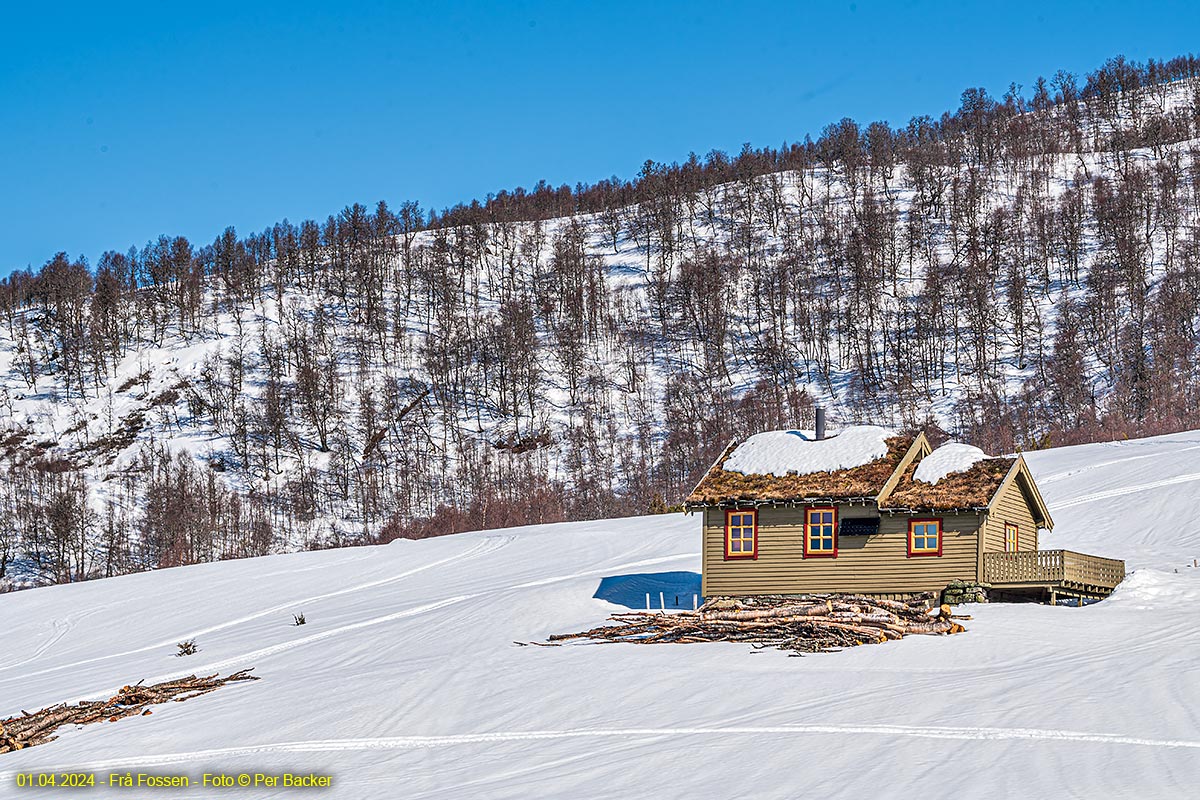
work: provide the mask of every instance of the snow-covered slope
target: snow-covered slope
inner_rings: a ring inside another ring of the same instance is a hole
[[[1003,605],[972,607],[968,634],[946,638],[923,637],[802,659],[736,645],[519,647],[514,644],[593,625],[652,591],[688,607],[698,586],[698,519],[673,516],[495,530],[379,547],[310,552],[212,564],[0,595],[0,714],[107,693],[135,680],[254,667],[263,680],[157,708],[154,715],[66,732],[57,742],[0,757],[0,796],[13,794],[15,773],[60,768],[95,770],[101,783],[111,771],[174,773],[281,771],[333,774],[335,798],[684,797],[1186,797],[1200,784],[1200,678],[1194,668],[1200,641],[1194,621],[1200,596],[1200,518],[1200,431],[1157,438],[1039,452],[1027,456],[1058,524],[1042,543],[1126,559],[1133,573],[1112,599],[1085,608]],[[174,658],[175,642],[194,636],[201,652],[187,659]],[[132,798],[158,794],[104,788],[89,796]],[[255,790],[255,798],[289,796],[292,790]],[[290,624],[301,611],[308,625]]]

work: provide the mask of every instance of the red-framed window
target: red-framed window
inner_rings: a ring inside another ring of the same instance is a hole
[[[1004,552],[1017,552],[1019,548],[1019,528],[1017,524],[1006,522],[1004,526]]]
[[[725,538],[725,559],[755,559],[757,555],[757,509],[731,509],[726,511]]]
[[[927,556],[942,556],[942,522],[941,518],[929,518],[925,519],[909,519],[908,552],[908,557]]]
[[[810,507],[805,510],[804,541],[804,557],[837,557],[837,507],[829,506],[827,507]]]

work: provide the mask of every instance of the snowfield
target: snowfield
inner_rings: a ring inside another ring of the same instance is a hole
[[[1132,574],[1111,599],[1083,608],[1010,605],[972,606],[966,635],[920,638],[803,658],[736,645],[519,647],[513,643],[586,628],[658,591],[687,608],[698,585],[699,518],[651,517],[478,532],[379,547],[298,553],[168,570],[0,596],[0,717],[58,702],[109,695],[124,683],[254,667],[262,681],[230,686],[185,703],[157,706],[153,715],[66,731],[56,742],[0,757],[0,796],[56,796],[55,790],[16,790],[16,772],[87,769],[103,784],[110,771],[190,775],[268,771],[333,775],[333,787],[314,796],[360,798],[1098,797],[1193,797],[1200,778],[1200,634],[1195,623],[1200,592],[1200,431],[1142,440],[1081,446],[1026,454],[1058,525],[1042,544],[1126,559]],[[293,797],[296,789],[231,789],[203,796]],[[98,788],[89,797],[161,797],[162,791]],[[200,653],[176,659],[175,643],[195,637]],[[292,613],[305,613],[307,625],[292,626]]]

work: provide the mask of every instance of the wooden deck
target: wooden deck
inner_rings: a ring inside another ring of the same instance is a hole
[[[1125,577],[1124,561],[1099,557],[1066,550],[1038,550],[1012,553],[984,553],[984,582],[992,586],[991,594],[996,597],[1017,596],[1043,598],[1053,603],[1060,597],[1073,597],[1081,600],[1107,597]]]

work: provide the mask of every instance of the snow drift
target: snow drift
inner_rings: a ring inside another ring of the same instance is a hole
[[[991,457],[979,448],[958,442],[948,442],[935,450],[919,462],[913,476],[915,480],[936,484],[951,473],[965,471],[979,461]]]
[[[724,470],[746,474],[771,474],[781,478],[790,473],[806,474],[858,467],[887,455],[887,439],[897,435],[893,430],[877,426],[862,425],[849,427],[836,435],[817,441],[799,430],[770,431],[753,435],[736,447],[724,464]]]

